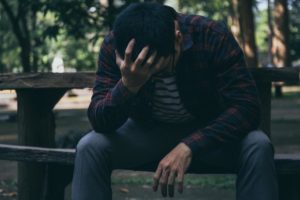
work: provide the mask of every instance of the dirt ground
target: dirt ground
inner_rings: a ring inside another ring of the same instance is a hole
[[[277,153],[300,153],[300,87],[284,87],[285,98],[272,100],[272,140]],[[73,90],[79,96],[73,97],[65,96],[58,104],[55,108],[57,139],[67,134],[87,132],[90,128],[86,115],[86,110],[91,94],[91,90]],[[234,187],[234,176],[216,175],[189,175],[186,179],[185,192],[181,195],[176,195],[177,199],[190,199],[215,200],[230,200],[234,199],[235,192]],[[114,172],[112,177],[113,183],[113,199],[139,200],[140,199],[154,199],[158,200],[162,199],[159,193],[152,192],[151,187],[151,181],[152,173],[127,171],[118,170]],[[17,144],[16,108],[15,93],[11,91],[0,91],[0,143],[5,144]],[[12,200],[17,199],[17,163],[8,161],[0,161],[0,200]],[[69,199],[70,188],[68,188],[66,194],[66,199]]]

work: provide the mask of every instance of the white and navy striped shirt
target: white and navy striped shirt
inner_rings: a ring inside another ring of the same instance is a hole
[[[155,82],[155,86],[152,106],[152,115],[155,120],[168,123],[178,123],[187,122],[193,119],[193,116],[187,111],[182,102],[179,94],[176,82],[176,75],[170,75],[162,77],[158,76],[154,77],[153,78]]]

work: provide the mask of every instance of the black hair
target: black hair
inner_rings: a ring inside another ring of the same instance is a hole
[[[132,54],[132,60],[135,60],[140,52],[144,47],[148,45],[150,49],[148,56],[154,51],[156,51],[158,56],[163,56],[165,57],[175,52],[175,28],[174,21],[177,17],[176,11],[172,8],[168,6],[163,5],[156,3],[134,3],[129,6],[118,15],[114,23],[113,31],[114,35],[114,45],[117,50],[123,59],[124,57],[125,50],[130,40],[134,38],[135,40],[135,45]]]

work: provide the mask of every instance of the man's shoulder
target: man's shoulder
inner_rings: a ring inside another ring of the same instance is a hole
[[[200,15],[194,15],[178,13],[178,20],[181,26],[185,29],[190,32],[203,32],[201,31],[216,32],[222,34],[226,34],[228,33],[228,29],[226,24],[225,23],[221,21],[217,21],[207,17]]]

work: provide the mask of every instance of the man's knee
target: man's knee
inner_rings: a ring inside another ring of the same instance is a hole
[[[77,155],[79,155],[84,154],[82,155],[91,154],[103,154],[109,152],[110,147],[110,143],[107,137],[104,135],[100,133],[96,133],[95,131],[91,131],[91,132],[87,134],[82,138],[81,139],[77,145],[76,149]]]
[[[253,162],[257,161],[260,162],[264,162],[264,159],[271,158],[273,159],[273,153],[274,155],[273,146],[270,140],[267,135],[263,132],[259,130],[256,130],[251,132],[244,138],[242,142],[241,153],[249,159],[252,159]]]

